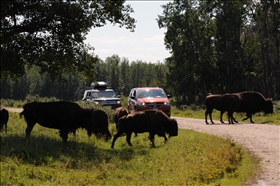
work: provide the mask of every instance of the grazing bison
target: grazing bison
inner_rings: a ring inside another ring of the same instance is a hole
[[[132,146],[131,141],[130,142],[132,132],[136,133],[140,133],[149,132],[149,138],[152,143],[152,146],[155,147],[154,141],[154,137],[156,134],[165,138],[165,143],[167,140],[165,133],[169,133],[169,137],[178,135],[178,125],[176,120],[174,119],[169,118],[165,113],[161,111],[156,111],[148,110],[146,111],[136,112],[129,114],[126,116],[121,117],[118,122],[119,128],[118,132],[115,134],[112,143],[111,148],[114,148],[114,144],[118,137],[119,137],[124,133],[126,133],[126,140],[129,145]]]
[[[7,125],[9,117],[9,116],[8,109],[7,111],[4,107],[3,108],[1,104],[0,107],[1,107],[0,110],[1,115],[0,128],[0,133],[3,129],[3,126],[5,126],[5,133],[7,133]]]
[[[126,108],[122,107],[119,107],[115,109],[114,114],[114,121],[116,124],[116,128],[118,131],[118,122],[119,118],[123,117],[124,116],[128,115],[128,110]]]
[[[249,119],[250,117],[250,122],[253,123],[254,123],[252,119],[252,115],[258,112],[263,112],[266,114],[273,113],[273,108],[272,99],[268,98],[265,98],[261,93],[253,91],[243,91],[245,92],[233,93],[230,95],[237,95],[241,97],[241,101],[239,107],[238,107],[233,111],[238,112],[245,112],[246,114],[246,118],[243,119],[243,121]],[[221,119],[224,112],[225,111],[221,111]]]
[[[87,129],[89,138],[93,132],[98,138],[100,135],[104,135],[107,140],[111,138],[111,135],[108,129],[108,117],[104,116],[104,113],[97,111],[93,109],[87,109],[81,108],[78,104],[70,102],[60,101],[62,102],[49,102],[39,103],[41,102],[28,103],[23,106],[23,110],[20,114],[21,117],[23,115],[27,123],[26,134],[26,138],[29,139],[31,131],[36,123],[40,124],[42,126],[46,127],[60,130],[60,136],[63,140],[64,143],[67,143],[68,135],[69,132],[73,132],[80,128]],[[107,118],[107,122],[106,122],[104,118]]]
[[[208,123],[207,118],[208,114],[210,118],[212,124],[214,124],[213,120],[212,119],[212,115],[213,109],[219,110],[220,111],[224,113],[226,110],[228,113],[228,120],[229,124],[233,124],[234,122],[233,113],[235,109],[239,107],[241,97],[237,95],[227,94],[211,94],[207,96],[206,95],[206,100],[205,102],[206,106],[205,117],[205,121],[207,125]],[[223,124],[222,118],[220,120]]]
[[[90,137],[93,132],[98,138],[103,138],[104,136],[106,141],[107,141],[111,139],[111,134],[108,128],[109,128],[109,121],[108,114],[104,111],[100,109],[94,108],[90,110],[92,110],[93,127],[89,127],[88,132],[88,134]]]

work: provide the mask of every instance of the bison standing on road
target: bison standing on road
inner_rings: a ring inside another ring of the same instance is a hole
[[[122,107],[119,107],[115,109],[114,114],[114,121],[116,125],[116,129],[118,130],[118,122],[119,118],[123,117],[124,116],[128,115],[128,110],[126,108]]]
[[[250,122],[253,123],[254,123],[252,119],[252,115],[258,112],[263,112],[266,114],[273,113],[273,107],[272,100],[269,98],[265,98],[261,93],[253,91],[243,91],[245,92],[234,93],[230,95],[237,95],[241,97],[241,101],[239,107],[238,107],[233,111],[238,112],[245,112],[246,114],[246,118],[243,119],[243,121],[249,119],[250,117]],[[225,111],[221,111],[221,119],[224,112]]]
[[[214,123],[212,119],[212,115],[213,109],[215,109],[221,111],[221,113],[224,113],[226,110],[228,113],[228,120],[229,124],[233,124],[234,122],[233,114],[234,110],[238,108],[240,103],[240,99],[241,99],[239,95],[225,94],[211,94],[207,96],[206,95],[206,100],[205,104],[206,104],[205,119],[206,124],[209,124],[207,120],[207,116],[209,115],[212,124],[214,124]],[[222,116],[220,120],[223,124],[224,123],[222,120]]]
[[[178,125],[176,120],[174,119],[169,118],[166,114],[161,111],[157,111],[147,110],[148,111],[136,112],[127,115],[120,118],[118,122],[119,128],[118,132],[115,134],[112,143],[111,148],[114,148],[114,144],[118,137],[119,137],[124,133],[126,133],[126,140],[129,145],[132,146],[131,141],[131,136],[132,132],[136,133],[140,133],[149,132],[149,138],[152,143],[152,146],[155,147],[154,140],[154,136],[156,135],[164,137],[166,142],[165,132],[169,134],[169,137],[178,135]]]
[[[108,121],[104,124],[103,120],[104,116],[101,116],[103,122],[98,122],[98,114],[95,113],[93,109],[85,109],[81,108],[78,104],[70,102],[60,101],[62,102],[49,102],[39,103],[41,102],[28,103],[23,106],[23,110],[20,114],[21,117],[23,115],[27,123],[26,134],[26,138],[28,139],[30,138],[30,134],[33,128],[36,123],[40,124],[42,126],[46,127],[60,130],[60,136],[63,140],[64,143],[67,143],[68,135],[69,132],[73,132],[79,128],[83,128],[87,130],[89,137],[90,137],[92,133],[95,133],[98,138],[100,135],[104,135],[107,140],[111,138],[111,135],[108,129]],[[102,125],[107,125],[107,129],[105,126]]]
[[[3,126],[5,126],[5,133],[7,133],[7,125],[9,117],[9,113],[8,110],[6,110],[1,104],[0,107],[1,107],[0,110],[1,119],[0,124],[0,133],[3,129]]]

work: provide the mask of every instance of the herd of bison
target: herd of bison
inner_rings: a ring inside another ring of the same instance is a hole
[[[26,139],[30,138],[31,131],[36,123],[40,124],[42,126],[59,130],[60,136],[65,144],[67,143],[68,135],[71,132],[75,133],[77,129],[81,128],[86,130],[89,137],[93,134],[98,138],[108,141],[112,138],[109,128],[109,122],[108,115],[104,110],[93,108],[81,108],[77,103],[62,101],[56,102],[38,102],[28,103],[23,106],[23,111],[19,114],[24,117],[27,124],[26,133]],[[164,137],[165,143],[167,140],[166,133],[169,137],[178,135],[178,125],[176,120],[169,117],[163,112],[159,110],[157,111],[150,110],[130,113],[123,107],[115,108],[114,116],[117,132],[114,136],[111,146],[113,148],[116,141],[125,132],[128,145],[132,146],[131,141],[131,137],[132,133],[141,133],[148,132],[152,146],[155,147],[154,140],[154,136],[156,135]],[[253,124],[252,115],[258,112],[273,113],[273,107],[272,100],[264,97],[261,93],[253,91],[245,91],[245,92],[222,94],[210,94],[206,96],[205,103],[206,104],[205,119],[206,124],[209,124],[206,117],[209,115],[212,124],[214,124],[212,117],[213,108],[221,112],[220,120],[223,124],[222,117],[224,112],[228,112],[228,121],[230,125],[237,122],[233,116],[234,112],[245,112],[247,117],[242,120],[250,119]],[[7,134],[7,125],[9,114],[7,110],[1,106],[1,120],[0,131],[4,128]]]

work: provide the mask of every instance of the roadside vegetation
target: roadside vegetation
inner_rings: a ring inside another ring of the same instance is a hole
[[[133,147],[129,147],[126,142],[124,137],[119,138],[116,142],[115,149],[110,148],[111,144],[97,139],[94,137],[88,138],[84,130],[78,130],[76,137],[69,133],[69,141],[67,146],[65,147],[59,135],[58,130],[50,129],[36,125],[32,131],[30,141],[25,142],[25,132],[26,124],[23,118],[20,118],[18,113],[10,113],[10,119],[8,125],[8,133],[1,133],[1,185],[207,185],[242,185],[251,177],[256,173],[253,171],[258,169],[258,162],[249,156],[238,144],[234,143],[229,140],[189,130],[179,130],[179,136],[171,138],[165,145],[163,138],[157,136],[155,139],[156,148],[151,148],[147,133],[141,134],[132,138]],[[110,124],[111,132],[116,133],[115,124]]]
[[[31,138],[29,142],[25,142],[25,132],[26,124],[23,118],[20,118],[18,113],[10,113],[10,117],[8,125],[8,133],[1,133],[1,185],[123,185],[144,185],[142,184],[152,185],[244,185],[246,181],[252,179],[257,172],[259,164],[257,159],[248,154],[241,146],[229,140],[189,130],[179,129],[179,136],[171,138],[165,145],[163,138],[157,137],[155,143],[157,148],[151,148],[147,133],[141,134],[137,137],[132,138],[133,148],[129,147],[126,142],[124,137],[119,138],[116,142],[114,150],[110,148],[111,144],[98,140],[94,137],[88,138],[85,131],[79,129],[76,137],[69,133],[69,142],[66,148],[64,145],[57,130],[45,128],[37,124],[34,128],[31,134]],[[204,119],[205,108],[201,106],[189,105],[191,106],[173,106],[171,115],[174,116]],[[274,114],[267,116],[260,114],[255,114],[254,117],[255,122],[260,123],[280,124],[280,102],[274,102]],[[25,101],[7,100],[1,99],[1,104],[7,107],[21,108],[26,102],[41,101],[59,101],[55,98],[41,98],[37,96],[29,96]],[[89,102],[77,101],[83,107],[98,107],[103,109],[108,113],[110,121],[110,129],[114,135],[116,130],[112,115],[113,111],[107,108],[89,103]],[[214,110],[212,118],[219,121],[219,112]],[[234,114],[238,121],[242,121],[243,114]],[[127,97],[121,97],[123,106],[127,105]],[[223,120],[227,122],[226,113]]]
[[[173,104],[174,103],[171,98],[171,105],[172,103],[171,111],[171,116],[175,116],[188,118],[192,118],[205,119],[205,111],[206,109],[204,105],[180,105],[180,106]],[[264,114],[262,113],[257,113],[253,115],[253,120],[255,123],[268,124],[275,124],[280,125],[280,101],[273,101],[273,109],[274,113],[264,116]],[[60,100],[54,97],[46,98],[48,97],[31,96],[27,96],[25,100],[23,101],[16,100],[10,99],[1,99],[1,104],[7,107],[22,108],[25,103],[37,101],[45,102],[48,101],[56,101]],[[89,103],[82,101],[78,101],[77,103],[81,105],[83,107],[99,107],[105,110],[108,114],[110,118],[110,121],[113,122],[113,118],[111,117],[113,113],[111,109],[105,108],[101,106],[97,105],[93,105]],[[217,120],[217,122],[220,122],[220,112],[214,109],[213,113],[212,114],[213,120]],[[242,122],[242,119],[246,116],[245,113],[234,113],[234,117],[235,117],[237,121]],[[122,106],[126,108],[127,108],[127,97],[122,96],[121,98]],[[223,121],[226,123],[228,122],[227,113],[224,113],[223,117]],[[251,122],[248,120],[244,121],[247,122]]]

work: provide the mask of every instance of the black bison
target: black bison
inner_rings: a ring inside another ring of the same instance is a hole
[[[90,137],[93,132],[98,138],[103,138],[104,136],[106,141],[107,141],[111,139],[111,134],[108,128],[109,128],[109,121],[108,114],[104,111],[100,109],[94,108],[90,110],[92,110],[92,113],[93,127],[88,127],[88,134]]]
[[[118,132],[115,134],[112,143],[111,148],[114,148],[114,144],[118,137],[119,137],[124,133],[126,133],[126,140],[129,145],[132,146],[131,141],[131,136],[132,132],[136,133],[140,133],[149,132],[149,138],[152,143],[152,146],[155,147],[154,141],[154,137],[156,134],[165,138],[165,143],[167,139],[164,133],[168,133],[169,137],[178,135],[178,125],[176,120],[174,119],[169,118],[165,113],[161,111],[156,111],[148,110],[146,111],[136,112],[129,114],[126,116],[121,117],[118,122],[119,128]]]
[[[239,107],[240,101],[241,100],[240,96],[236,95],[228,94],[211,94],[206,96],[205,105],[206,103],[205,120],[206,124],[209,124],[207,120],[207,116],[209,115],[212,124],[214,124],[214,123],[212,119],[212,115],[213,109],[219,110],[220,111],[224,113],[226,110],[228,113],[228,120],[229,124],[233,124],[234,122],[233,113],[235,109]],[[222,118],[220,120],[223,124]]]
[[[119,107],[115,109],[114,114],[114,121],[116,125],[116,129],[118,130],[118,122],[119,118],[123,117],[124,116],[128,115],[128,110],[126,108],[122,107]]]
[[[107,114],[103,111],[85,108],[81,108],[78,104],[70,102],[61,101],[59,102],[40,102],[28,103],[23,106],[23,110],[20,114],[21,117],[23,115],[27,123],[26,134],[26,138],[29,139],[31,131],[36,123],[40,124],[42,126],[46,127],[60,130],[60,136],[63,140],[64,143],[67,143],[68,135],[69,132],[75,132],[79,128],[86,129],[89,137],[94,133],[97,137],[104,136],[107,141],[111,138],[111,134],[108,129],[108,118]]]
[[[1,104],[0,108],[1,106],[0,111],[1,115],[0,128],[0,132],[2,131],[4,126],[5,126],[5,131],[7,134],[7,125],[9,117],[9,113],[8,110],[6,110]]]
[[[250,122],[253,123],[254,123],[252,119],[252,115],[259,112],[263,112],[266,114],[273,113],[273,108],[272,99],[270,98],[265,98],[261,93],[253,91],[243,91],[245,92],[233,93],[231,94],[233,95],[237,95],[241,97],[241,101],[239,107],[238,107],[233,111],[238,112],[245,112],[246,114],[246,118],[243,119],[243,121],[246,120],[250,118]],[[225,111],[221,111],[221,119],[224,112]],[[237,122],[234,118],[235,122]]]

